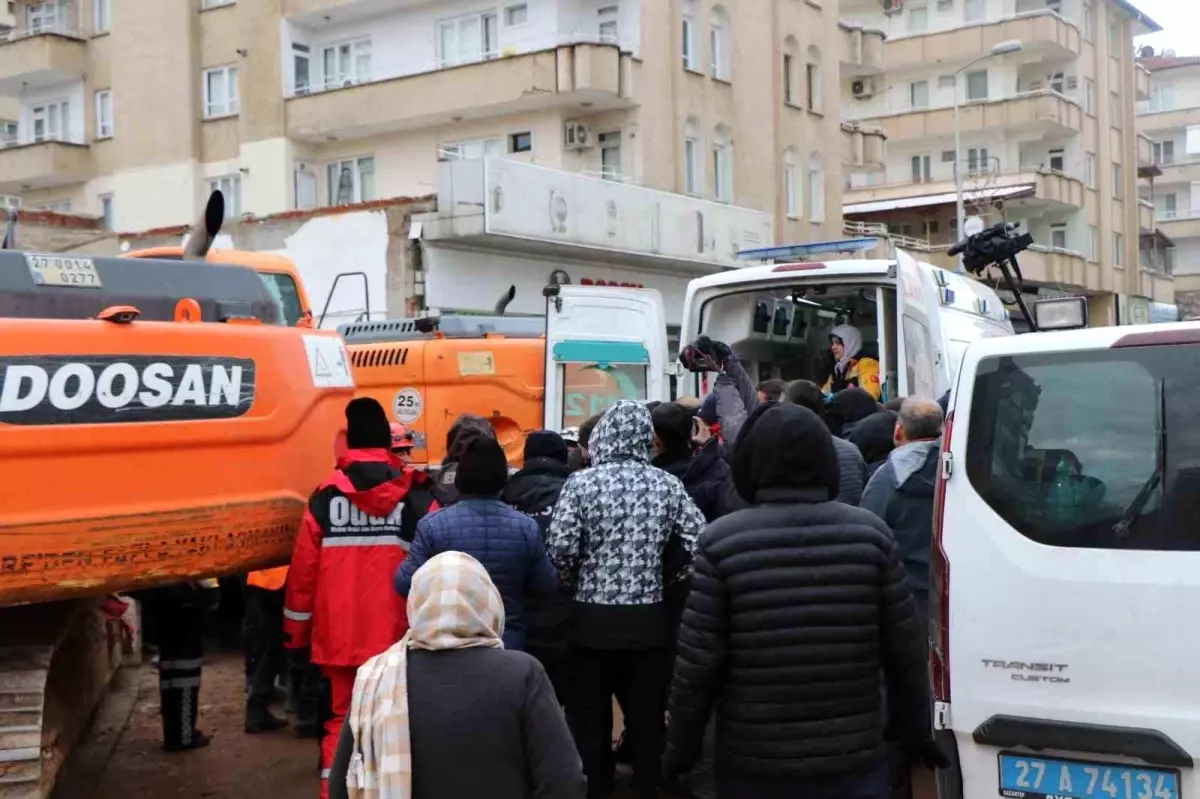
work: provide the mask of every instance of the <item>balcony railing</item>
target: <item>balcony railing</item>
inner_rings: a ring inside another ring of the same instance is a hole
[[[12,147],[20,147],[43,143],[87,144],[83,137],[66,133],[50,133],[37,136],[32,136],[24,126],[18,126],[17,133],[0,135],[0,149]]]
[[[479,52],[464,58],[448,59],[441,56],[416,58],[406,57],[391,57],[381,61],[375,52],[370,53],[370,66],[363,71],[353,70],[337,76],[311,76],[309,81],[297,83],[295,72],[285,75],[284,96],[288,98],[308,95],[425,74],[524,55],[569,46],[587,44],[616,46],[623,50],[628,49],[626,42],[590,31],[586,32],[567,30],[544,36],[532,36],[507,44],[499,50]],[[319,51],[323,45],[313,45],[313,52]],[[313,58],[310,63],[315,64],[319,61]]]
[[[1167,222],[1182,221],[1200,219],[1200,208],[1194,209],[1160,209],[1156,210],[1155,218],[1157,222]]]
[[[915,105],[909,100],[893,101],[890,96],[882,108],[875,105],[870,105],[860,113],[846,111],[842,114],[847,121],[861,121],[892,116],[953,110],[953,101],[935,104]],[[962,99],[959,103],[960,113],[978,107],[1031,98],[1053,97],[1075,106],[1081,106],[1077,99],[1050,89],[1040,89],[1028,91],[1020,91],[1007,95],[980,98]],[[889,96],[902,92],[888,91]]]

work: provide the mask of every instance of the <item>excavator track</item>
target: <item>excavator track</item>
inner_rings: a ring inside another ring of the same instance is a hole
[[[0,629],[4,629],[4,643],[0,647],[0,799],[43,799],[50,794],[69,751],[78,740],[122,659],[119,624],[107,621],[100,611],[101,599],[95,598],[0,609]]]

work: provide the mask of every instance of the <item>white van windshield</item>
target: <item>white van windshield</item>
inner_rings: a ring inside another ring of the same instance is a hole
[[[967,472],[971,484],[992,509],[1024,536],[1049,546],[1115,549],[1200,550],[1200,430],[1193,421],[1193,397],[1200,371],[1191,348],[1152,346],[1101,351],[995,357],[981,362],[975,381],[968,429]]]

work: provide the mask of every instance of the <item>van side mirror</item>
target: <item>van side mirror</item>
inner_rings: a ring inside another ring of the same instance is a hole
[[[1041,300],[1034,303],[1033,315],[1037,331],[1067,330],[1084,328],[1088,327],[1087,297],[1070,297],[1065,298]]]

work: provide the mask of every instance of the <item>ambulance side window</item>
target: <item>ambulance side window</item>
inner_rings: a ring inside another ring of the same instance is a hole
[[[908,389],[908,396],[934,399],[934,376],[931,339],[929,331],[923,323],[907,315],[902,318],[902,329],[904,335]]]
[[[641,400],[647,399],[647,372],[645,364],[622,364],[568,363],[562,365],[563,373],[563,427],[577,427],[592,416],[604,412],[620,399]]]

